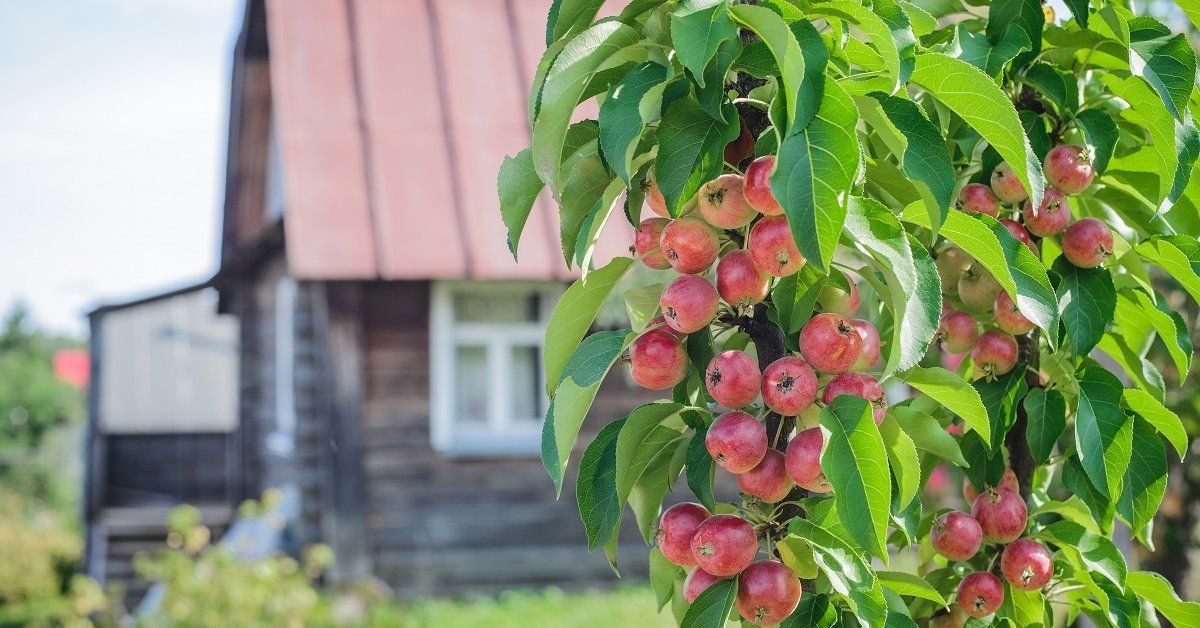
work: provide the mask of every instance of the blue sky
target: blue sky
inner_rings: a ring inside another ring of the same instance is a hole
[[[221,202],[230,56],[240,17],[241,0],[0,0],[0,125],[0,311],[6,311],[17,298],[28,302],[38,320],[53,329],[82,334],[86,309],[99,302],[121,300],[204,278],[215,268]]]

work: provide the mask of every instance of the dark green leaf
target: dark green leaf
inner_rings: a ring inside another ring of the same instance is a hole
[[[1039,0],[993,0],[989,6],[989,16],[986,31],[989,39],[996,44],[1002,43],[1013,26],[1019,27],[1031,45],[1029,51],[1017,58],[1013,67],[1020,67],[1036,56],[1041,50],[1042,33],[1045,22],[1044,14]]]
[[[1152,540],[1146,528],[1157,512],[1165,493],[1167,481],[1167,465],[1164,445],[1156,430],[1146,420],[1138,419],[1134,422],[1132,445],[1132,455],[1125,474],[1123,491],[1117,505],[1117,511],[1144,544],[1153,549]]]
[[[884,443],[873,419],[870,403],[861,397],[840,394],[821,412],[820,423],[829,433],[821,464],[835,492],[837,511],[851,539],[865,550],[879,557],[886,556],[886,534],[891,496],[891,478]]]
[[[1053,102],[1064,115],[1069,115],[1077,110],[1079,106],[1078,86],[1074,75],[1063,71],[1046,62],[1038,62],[1033,64],[1026,70],[1025,81],[1032,85]]]
[[[969,465],[964,471],[972,484],[979,490],[989,486],[997,486],[1003,475],[1006,466],[1002,455],[998,455],[987,445],[983,441],[977,432],[971,430],[962,436],[960,443],[962,453]]]
[[[658,185],[673,215],[678,215],[683,206],[697,193],[701,185],[719,176],[723,169],[723,151],[726,144],[736,138],[740,128],[737,116],[731,111],[729,123],[713,118],[696,100],[682,98],[673,102],[664,115],[658,132],[659,150],[654,167]]]
[[[1114,375],[1099,365],[1093,364],[1084,368],[1079,377],[1080,391],[1076,421],[1076,438],[1077,450],[1083,467],[1092,483],[1101,494],[1112,499],[1120,494],[1121,481],[1131,456],[1132,419],[1124,413],[1120,407],[1123,390],[1121,383]]]
[[[982,34],[972,32],[966,25],[960,24],[956,32],[960,53],[957,58],[974,66],[992,77],[998,77],[1005,65],[1023,51],[1031,49],[1032,45],[1028,35],[1018,24],[1009,24],[998,41],[994,43]]]
[[[1112,527],[1112,521],[1115,514],[1116,499],[1110,499],[1099,492],[1088,477],[1077,455],[1070,455],[1064,463],[1062,475],[1063,483],[1073,496],[1078,497],[1091,514],[1094,524],[1104,531],[1109,531]]]
[[[1196,58],[1185,34],[1178,34],[1172,37],[1157,37],[1153,39],[1131,42],[1130,48],[1144,63],[1140,68],[1140,72],[1159,94],[1170,113],[1177,119],[1183,121],[1187,115],[1187,104],[1194,86],[1196,71]],[[1138,73],[1140,64],[1131,63],[1132,69]],[[1135,38],[1135,33],[1131,33],[1131,39]]]
[[[653,119],[643,116],[643,111],[657,113],[658,109],[656,102],[661,100],[668,69],[652,61],[636,67],[611,88],[599,111],[600,143],[601,152],[621,180],[628,184],[632,178],[631,166],[634,151],[646,125]],[[643,99],[648,99],[653,106],[643,108]]]
[[[616,471],[616,448],[617,436],[625,422],[623,417],[605,426],[588,446],[580,460],[576,486],[576,494],[579,511],[587,534],[589,550],[594,550],[609,543],[617,533],[621,519],[623,503],[618,500],[615,481]]]
[[[718,581],[705,590],[691,603],[680,624],[680,628],[723,628],[725,621],[732,609],[737,590],[737,577]]]
[[[1071,350],[1077,356],[1087,356],[1101,339],[1114,317],[1117,297],[1111,272],[1103,267],[1091,269],[1079,268],[1061,256],[1054,263],[1053,270],[1060,277],[1057,292],[1062,319]]]
[[[679,435],[678,430],[683,424],[679,414],[682,409],[681,404],[669,402],[656,402],[639,406],[628,415],[617,439],[616,450],[616,487],[618,500],[623,504],[652,461],[667,443]]]
[[[816,111],[816,104],[822,100],[820,87],[811,84],[815,79],[820,81],[824,67],[825,52],[823,44],[820,51],[810,51],[802,47],[795,34],[802,31],[793,31],[779,15],[765,7],[742,4],[736,4],[730,10],[736,21],[755,34],[764,42],[774,57],[779,72],[787,115],[785,120],[780,120],[787,129],[798,129],[807,126],[806,120]]]
[[[730,15],[728,0],[680,0],[672,11],[671,26],[671,35],[680,63],[689,70],[700,87],[705,87],[705,67],[712,58],[722,43],[737,36],[737,29]]]
[[[992,431],[990,443],[993,449],[998,451],[1006,435],[1016,420],[1018,404],[1028,390],[1024,372],[1020,369],[1015,369],[993,380],[977,380],[973,382],[987,411]]]
[[[780,279],[772,291],[772,304],[778,316],[778,322],[787,334],[796,334],[812,316],[817,298],[826,282],[826,276],[811,266],[806,264],[796,273]]]
[[[715,500],[713,491],[714,465],[712,457],[708,452],[704,442],[708,429],[706,425],[704,428],[696,431],[688,447],[686,463],[686,478],[688,486],[700,503],[711,511],[715,511]]]
[[[1027,418],[1027,426],[1026,435],[1033,458],[1038,464],[1044,464],[1052,454],[1055,444],[1066,428],[1066,402],[1061,392],[1034,387],[1026,396],[1023,403]]]
[[[1040,160],[1044,160],[1046,155],[1053,146],[1053,142],[1049,135],[1047,128],[1048,121],[1046,115],[1040,115],[1032,111],[1022,110],[1018,113],[1023,127],[1029,139],[1033,152]]]
[[[546,31],[546,46],[550,45],[569,34],[581,31],[591,24],[604,0],[553,0],[548,15]]]
[[[1074,117],[1077,125],[1084,134],[1088,145],[1094,154],[1093,161],[1093,167],[1097,174],[1101,175],[1105,173],[1108,164],[1114,153],[1119,136],[1117,125],[1110,115],[1101,109],[1086,109]]]
[[[815,594],[809,591],[804,591],[796,611],[781,623],[779,628],[832,628],[838,620],[836,607],[828,594]]]
[[[544,186],[534,169],[531,149],[524,149],[514,157],[505,157],[500,169],[497,182],[502,218],[507,230],[507,239],[510,252],[516,261],[519,239],[533,205]]]
[[[828,82],[817,115],[808,126],[787,138],[780,147],[775,171],[771,178],[771,187],[784,209],[799,249],[809,262],[822,272],[828,268],[845,222],[847,198],[858,169],[860,154],[856,133],[857,115],[850,99],[836,83]]]
[[[1079,26],[1086,29],[1088,24],[1089,6],[1089,0],[1063,0],[1071,11],[1074,18]]]

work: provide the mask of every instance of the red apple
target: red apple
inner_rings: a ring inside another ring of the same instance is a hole
[[[769,409],[783,416],[796,416],[809,407],[815,399],[818,386],[817,378],[812,368],[801,358],[794,356],[786,356],[771,363],[763,372],[762,395],[764,402]]]
[[[758,396],[761,385],[761,377],[756,361],[743,351],[737,350],[729,350],[716,355],[707,366],[705,379],[708,391],[716,402],[728,408],[741,408],[753,402]]]
[[[755,531],[749,522],[735,515],[723,514],[712,516],[699,525],[691,541],[692,552],[698,566],[709,574],[719,577],[726,577],[738,574],[750,565],[758,551],[758,541]]]
[[[686,567],[696,565],[695,560],[691,552],[691,540],[700,524],[711,516],[710,512],[700,504],[685,502],[671,506],[664,511],[653,531],[657,545],[666,559],[674,564]]]
[[[710,426],[705,439],[706,448],[719,466],[735,474],[745,473],[758,465],[766,454],[768,444],[765,426],[756,418],[740,411],[734,411],[722,415]]]

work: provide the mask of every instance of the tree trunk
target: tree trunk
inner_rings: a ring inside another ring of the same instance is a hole
[[[1016,420],[1005,437],[1005,444],[1009,454],[1009,463],[1017,478],[1021,496],[1026,500],[1030,498],[1033,475],[1036,466],[1032,457],[1027,437],[1028,418],[1023,405],[1018,403]],[[1030,389],[1040,386],[1039,366],[1040,362],[1039,343],[1040,331],[1036,330],[1030,334],[1018,337],[1018,368],[1026,367],[1025,380]]]

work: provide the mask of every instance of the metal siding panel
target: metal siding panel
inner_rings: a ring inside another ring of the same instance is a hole
[[[381,276],[386,279],[465,276],[467,269],[460,229],[457,223],[444,118],[437,98],[420,90],[441,80],[437,73],[431,20],[423,0],[353,0],[364,115],[370,138],[369,148]]]
[[[284,171],[284,185],[287,205],[286,232],[289,263],[294,276],[305,279],[371,278],[378,274],[364,162],[363,142],[357,100],[349,22],[345,0],[267,0],[273,97]]]

